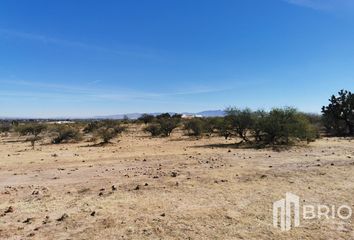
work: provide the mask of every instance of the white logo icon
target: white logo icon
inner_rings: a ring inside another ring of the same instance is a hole
[[[300,224],[300,215],[299,202],[299,198],[297,195],[290,193],[286,193],[286,198],[280,200],[273,203],[273,223],[274,227],[278,227],[279,226],[278,215],[280,219],[280,227],[282,231],[287,231],[291,229],[292,223],[293,222],[293,227],[298,227]],[[293,205],[294,211],[294,221],[291,221],[292,220],[292,216],[291,211]],[[279,211],[280,209],[280,213],[279,215]]]

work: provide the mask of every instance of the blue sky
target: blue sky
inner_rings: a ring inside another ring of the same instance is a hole
[[[308,112],[319,112],[322,105],[326,104],[330,95],[343,88],[353,91],[354,81],[354,1],[348,0],[170,0],[89,1],[85,0],[31,1],[5,0],[0,2],[0,116],[15,117],[50,117],[65,116],[84,117],[122,113],[142,112],[185,111],[193,112],[235,106],[267,109],[282,106],[293,106]]]

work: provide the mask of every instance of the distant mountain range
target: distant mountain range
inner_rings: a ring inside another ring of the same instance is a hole
[[[143,113],[131,113],[127,114],[121,114],[102,116],[98,116],[79,118],[81,117],[52,117],[46,118],[40,117],[42,118],[30,117],[1,117],[0,115],[0,119],[4,120],[25,119],[39,119],[56,120],[60,120],[79,119],[122,119],[126,116],[130,119],[136,119],[140,117]],[[187,112],[179,113],[177,114],[196,115],[200,115],[204,117],[211,117],[224,116],[225,112],[221,110],[207,110],[209,111],[204,111],[193,113]],[[163,113],[165,112],[156,112],[154,113],[147,113],[155,116]],[[169,112],[170,115],[176,114],[176,112]]]
[[[121,114],[102,116],[97,116],[92,118],[101,119],[124,119],[122,118],[127,117],[130,119],[136,119],[140,117],[143,113],[131,113],[127,114]],[[194,113],[184,112],[178,114],[195,115],[200,115],[204,117],[211,117],[224,116],[225,114],[225,112],[221,110],[207,110],[209,111],[205,111]],[[155,116],[160,114],[163,112],[159,112],[157,113],[147,113]],[[176,114],[176,112],[169,112],[170,115]]]

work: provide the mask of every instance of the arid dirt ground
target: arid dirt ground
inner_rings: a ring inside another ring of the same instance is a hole
[[[217,137],[197,139],[183,136],[177,132],[169,138],[151,138],[140,131],[131,130],[108,145],[97,147],[88,142],[55,145],[39,144],[33,151],[29,143],[18,141],[18,137],[0,137],[0,239],[7,239],[354,239],[353,217],[347,220],[335,219],[326,219],[302,221],[300,226],[285,233],[273,227],[272,216],[272,205],[274,201],[284,198],[286,192],[291,192],[300,196],[301,202],[309,204],[348,205],[354,208],[354,140],[334,138],[324,138],[305,146],[299,146],[283,151],[274,151],[270,149],[240,149],[235,147],[236,139],[227,140]]]

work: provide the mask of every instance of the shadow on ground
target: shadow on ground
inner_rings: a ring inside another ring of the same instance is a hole
[[[279,152],[280,151],[284,151],[288,150],[295,145],[273,145],[269,144],[257,143],[248,142],[240,141],[242,142],[232,143],[225,143],[201,145],[192,146],[196,148],[218,148],[237,149],[264,149],[271,150]]]

